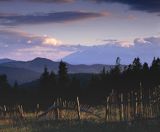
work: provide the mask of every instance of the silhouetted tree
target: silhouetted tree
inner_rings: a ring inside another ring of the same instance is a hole
[[[100,73],[100,78],[101,80],[105,80],[106,78],[106,70],[104,66],[102,70]]]
[[[154,59],[153,59],[151,67],[150,66],[151,77],[152,85],[153,83],[152,87],[154,87],[160,84],[160,79],[159,81],[160,75],[160,60],[158,57],[157,60],[154,56]]]
[[[76,98],[74,97],[79,96],[81,95],[80,91],[81,93],[80,87],[80,83],[79,79],[78,79],[75,77],[74,76],[71,80],[68,92],[70,92],[67,94],[71,96],[70,97],[74,98],[72,97]]]
[[[16,89],[19,87],[17,80],[16,82],[15,80],[13,88]]]
[[[69,79],[68,76],[68,71],[67,66],[65,62],[61,61],[59,64],[58,78],[60,83],[65,84],[68,80]]]
[[[0,75],[0,89],[3,91],[5,91],[10,87],[8,82],[7,77],[6,75]]]
[[[118,76],[119,75],[121,71],[120,62],[120,58],[118,57],[117,56],[116,63],[115,67],[110,70],[112,71],[110,71],[112,75]]]
[[[40,79],[41,87],[44,89],[49,87],[49,82],[48,84],[49,80],[49,73],[47,67],[46,68],[45,66],[44,71],[41,76]]]
[[[6,75],[0,75],[0,96],[1,100],[0,98],[0,104],[8,104],[10,100],[9,95],[9,94],[10,90],[9,92],[10,86],[8,82],[7,77]]]
[[[59,65],[58,76],[58,88],[59,86],[58,90],[60,97],[61,95],[64,96],[68,95],[69,90],[68,92],[69,89],[68,88],[70,81],[69,83],[70,80],[69,79],[67,66],[65,62],[61,61],[60,61]]]
[[[134,72],[138,72],[142,69],[142,65],[139,58],[135,58],[132,64],[132,68]]]
[[[48,95],[50,95],[50,97],[56,96],[57,94],[57,80],[56,75],[52,70],[51,73],[49,75],[48,85],[49,85],[48,91]]]
[[[45,66],[44,71],[40,77],[40,83],[39,94],[39,98],[40,102],[41,102],[45,101],[47,104],[48,100],[50,91],[50,85],[49,80],[50,82],[50,77],[47,67],[46,68]]]
[[[56,86],[56,75],[52,70],[49,76],[50,81],[49,79],[50,82],[50,87],[52,87]]]
[[[84,86],[84,76],[79,77],[73,74],[69,75],[67,65],[62,60],[59,64],[59,68],[57,76],[53,71],[51,72],[48,71],[47,67],[44,68],[44,71],[40,77],[40,79],[34,84],[36,88],[34,89],[24,89],[18,88],[18,83],[16,80],[11,90],[11,88],[7,80],[7,75],[0,75],[0,104],[25,104],[28,108],[32,108],[33,104],[35,109],[35,103],[39,103],[45,107],[52,103],[53,99],[59,97],[75,98],[75,96],[80,96],[81,100],[82,101],[91,103],[95,104],[100,102],[97,101],[104,101],[104,97],[108,96],[113,89],[119,92],[124,92],[124,100],[126,100],[127,94],[129,92],[139,90],[141,82],[143,88],[143,92],[147,98],[149,94],[149,90],[153,90],[156,86],[160,85],[160,58],[154,58],[150,67],[147,63],[142,64],[139,58],[135,58],[132,63],[124,68],[120,61],[121,61],[119,57],[117,57],[115,65],[110,71],[107,71],[104,66],[102,70],[99,74],[92,74],[86,77],[85,84]],[[30,88],[30,85],[27,86]],[[144,99],[147,100],[148,98]]]

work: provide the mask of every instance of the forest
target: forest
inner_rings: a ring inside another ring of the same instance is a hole
[[[53,100],[60,97],[61,98],[72,100],[78,96],[81,100],[81,102],[93,105],[100,104],[104,104],[106,97],[110,94],[113,89],[118,93],[126,93],[133,91],[138,91],[142,86],[143,90],[143,94],[147,96],[150,92],[154,90],[154,88],[159,86],[160,82],[160,58],[154,58],[151,64],[143,63],[142,65],[140,58],[135,58],[131,64],[125,66],[120,63],[121,59],[117,57],[115,66],[108,72],[105,68],[101,69],[100,74],[92,74],[84,83],[84,80],[78,76],[73,74],[73,75],[68,74],[68,69],[65,62],[61,61],[59,65],[59,70],[57,75],[53,71],[51,72],[48,71],[47,67],[44,67],[44,71],[41,75],[33,89],[28,86],[28,88],[21,88],[21,87],[16,80],[14,86],[12,86],[8,83],[6,75],[0,75],[0,105],[8,105],[10,106],[18,104],[22,104],[24,108],[28,110],[32,110],[37,104],[41,104],[42,108],[46,108],[53,103]]]

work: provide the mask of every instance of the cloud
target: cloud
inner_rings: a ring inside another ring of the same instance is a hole
[[[137,38],[133,41],[135,42],[130,43],[130,46],[122,46],[130,42],[122,41],[117,41],[111,40],[109,44],[107,40],[107,44],[103,45],[92,46],[84,50],[75,52],[65,57],[64,60],[70,63],[75,64],[115,64],[115,61],[117,57],[120,57],[121,59],[121,63],[123,64],[127,64],[132,63],[133,59],[136,57],[140,57],[142,62],[146,62],[151,63],[153,59],[153,57],[159,57],[160,55],[160,36],[152,36],[154,37],[141,38]]]
[[[133,15],[130,15],[126,18],[129,20],[136,20],[137,18],[137,17]]]
[[[28,1],[37,2],[41,2],[44,3],[42,2],[47,3],[49,2],[50,3],[54,2],[52,3],[70,3],[76,1],[74,0],[30,0]]]
[[[45,37],[44,41],[43,42],[44,45],[53,45],[54,46],[62,44],[62,41],[54,38],[49,37]]]
[[[29,60],[38,57],[45,57],[54,60],[60,59],[67,55],[83,49],[87,47],[88,46],[74,45],[64,45],[61,40],[48,36],[39,36],[23,32],[7,30],[0,30],[0,48],[1,58],[8,58],[22,60]]]
[[[101,17],[109,15],[109,14],[102,12],[98,13],[96,12],[92,12],[76,11],[67,11],[63,12],[59,12],[44,14],[45,13],[37,14],[27,15],[11,14],[4,15],[2,12],[0,15],[0,25],[10,25],[10,26],[26,24],[35,24],[52,23],[61,23],[73,21],[78,21],[86,19]]]
[[[104,2],[117,3],[126,4],[130,6],[132,8],[130,9],[137,10],[138,10],[150,12],[160,13],[160,1],[158,0],[89,0],[91,1],[98,2],[96,3]]]
[[[11,0],[0,0],[0,2],[13,1]]]
[[[132,10],[138,10],[154,13],[160,13],[160,1],[158,0],[86,0],[86,1],[90,1],[98,3],[106,2],[111,3],[119,3],[129,5]],[[26,1],[38,3],[70,3],[75,2],[80,0],[20,0],[22,1]],[[0,2],[9,1],[17,1],[15,0],[0,0]],[[84,1],[85,0],[82,0],[80,1]]]
[[[57,47],[52,48],[50,47],[36,46],[32,46],[34,47],[25,48],[17,49],[16,56],[16,58],[23,59],[25,58],[23,57],[27,58],[24,56],[28,56],[27,59],[29,59],[37,57],[42,57],[49,58],[53,60],[61,59],[62,58],[74,52],[72,51],[65,50],[63,51],[64,50],[59,50],[59,48]]]
[[[80,50],[81,49],[75,46],[77,48],[73,48],[72,46],[59,45],[61,46],[52,46],[52,47],[41,45],[36,45],[38,46],[34,46],[26,48],[21,48],[17,49],[9,54],[11,56],[8,58],[15,57],[12,59],[26,60],[30,60],[34,58],[39,57],[48,58],[52,60],[59,60],[63,58],[68,55]],[[83,48],[86,46],[82,47],[84,46],[81,47]]]
[[[57,60],[62,58],[66,61],[70,63],[77,64],[93,64],[97,63],[108,64],[115,64],[115,60],[118,56],[122,59],[122,64],[130,64],[135,57],[140,57],[143,63],[145,61],[150,63],[152,61],[153,57],[159,57],[160,55],[160,36],[156,36],[141,38],[136,38],[133,42],[129,42],[124,40],[120,41],[112,39],[104,40],[102,44],[100,45],[85,46],[83,45],[66,45],[62,42],[61,44],[56,44],[55,42],[60,40],[58,39],[53,37],[47,36],[39,36],[22,32],[13,31],[9,30],[0,30],[0,48],[1,58],[8,58],[22,60],[30,60],[37,57],[45,57],[53,60]],[[49,39],[48,44],[44,44],[45,41]]]
[[[20,2],[23,1],[35,2],[39,3],[37,2],[46,3],[70,3],[76,1],[74,0],[20,0]],[[5,2],[8,1],[6,2],[11,1],[19,1],[17,0],[0,0],[0,2]]]
[[[134,40],[134,45],[135,47],[139,47],[140,49],[140,47],[145,48],[150,48],[150,50],[157,50],[157,47],[159,51],[160,45],[160,37],[158,36],[154,36],[152,37],[142,38],[138,38]]]
[[[105,45],[115,45],[123,47],[129,47],[133,45],[134,44],[129,41],[125,40],[118,41],[120,40],[112,39],[103,39],[105,40],[101,40],[107,44]]]

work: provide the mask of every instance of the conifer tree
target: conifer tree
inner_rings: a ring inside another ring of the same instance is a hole
[[[65,62],[61,61],[59,65],[59,69],[58,74],[59,83],[64,84],[66,84],[69,78],[68,77],[68,71],[67,66]]]

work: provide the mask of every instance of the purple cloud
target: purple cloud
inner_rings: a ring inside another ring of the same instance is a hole
[[[98,3],[102,2],[117,3],[126,4],[130,6],[132,8],[130,9],[137,10],[146,11],[152,13],[160,13],[160,1],[158,0],[90,0],[88,1],[93,1]]]
[[[73,64],[93,64],[97,63],[108,64],[115,64],[115,61],[118,56],[122,59],[121,63],[124,64],[129,64],[136,57],[140,57],[143,63],[144,62],[151,62],[154,56],[155,57],[159,57],[160,55],[160,36],[154,37],[156,36],[144,38],[136,38],[130,45],[126,45],[126,43],[129,44],[129,42],[123,41],[113,40],[115,41],[109,40],[105,41],[106,44],[98,45],[87,46],[79,45],[67,45],[62,42],[61,44],[52,44],[52,40],[49,44],[44,44],[44,43],[46,39],[53,40],[59,40],[59,39],[47,36],[38,36],[31,34],[30,34],[23,32],[19,32],[7,30],[1,30],[0,33],[0,48],[1,58],[7,58],[23,60],[30,60],[36,57],[45,57],[54,60],[58,60],[62,58],[66,61]]]
[[[35,24],[52,23],[61,23],[73,21],[78,21],[86,19],[101,17],[108,15],[110,15],[109,14],[101,12],[100,13],[94,12],[90,12],[74,11],[68,11],[64,12],[59,12],[44,14],[45,13],[39,14],[26,15],[12,14],[0,14],[0,24],[3,25],[10,25],[10,26],[26,24]]]
[[[130,6],[132,10],[139,10],[148,12],[153,13],[160,13],[160,1],[158,0],[87,0],[85,1],[90,1],[100,3],[104,2],[111,3],[118,3],[125,4]],[[22,1],[26,1],[40,3],[69,3],[79,1],[79,0],[20,0]],[[17,0],[0,0],[0,2],[11,1],[19,1]],[[82,1],[84,0],[81,0]]]
[[[26,33],[24,32],[20,32],[8,30],[0,30],[0,48],[1,58],[9,58],[21,60],[29,60],[38,57],[45,57],[54,60],[60,59],[64,57],[65,56],[77,51],[87,48],[87,46],[75,45],[66,45],[62,43],[62,44],[57,42],[61,41],[59,39],[47,36],[38,36],[31,34]]]
[[[45,2],[49,3],[48,2],[52,3],[50,2],[61,3],[70,3],[76,1],[74,0],[29,0],[27,1],[36,2],[40,2],[44,3],[42,2],[47,3]]]

